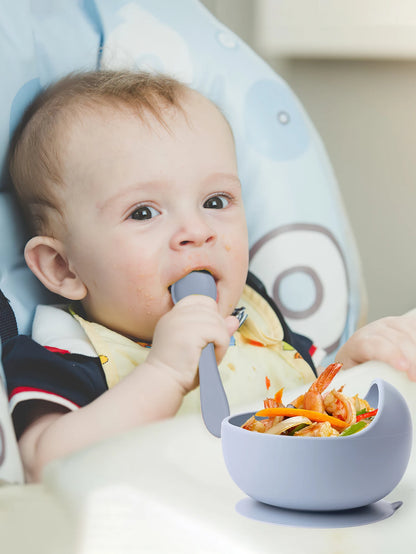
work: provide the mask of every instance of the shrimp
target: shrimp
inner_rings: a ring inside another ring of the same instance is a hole
[[[281,388],[274,396],[274,398],[268,398],[264,400],[264,409],[271,408],[283,407],[284,405],[282,402],[282,398],[283,390],[285,389]]]
[[[276,402],[276,400],[272,398],[268,398],[263,401],[264,407],[265,409],[272,408],[282,407],[284,405],[280,402]]]
[[[279,416],[267,418],[260,420],[256,420],[255,416],[251,416],[242,426],[242,428],[252,431],[263,433],[272,428],[276,424],[282,421],[284,418],[283,416]],[[283,387],[275,394],[274,398],[268,398],[264,400],[264,408],[274,408],[283,407],[284,405],[282,402]]]
[[[283,387],[275,394],[274,398],[268,398],[264,400],[264,409],[273,408],[284,407],[284,403],[283,405],[282,400]],[[265,427],[265,430],[269,430],[272,426],[280,422],[284,419],[284,416],[277,416],[269,418],[262,421]]]
[[[354,401],[353,399],[346,396],[338,390],[332,390],[324,397],[323,401],[326,412],[335,417],[344,421],[350,425],[356,422],[356,413]]]
[[[322,395],[323,391],[327,388],[341,368],[343,364],[339,363],[333,363],[328,366],[312,384],[306,393],[295,399],[292,403],[293,406],[297,408],[302,408],[319,412],[324,414],[325,410],[324,403]]]
[[[294,433],[295,436],[300,436],[323,437],[336,436],[340,434],[333,428],[329,422],[323,422],[321,423],[314,423]]]
[[[292,401],[289,405],[290,406],[300,409],[304,407],[304,397],[305,395],[303,394]]]

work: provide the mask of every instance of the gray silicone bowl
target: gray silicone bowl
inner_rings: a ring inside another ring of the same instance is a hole
[[[230,475],[239,488],[249,496],[261,502],[284,508],[315,511],[330,511],[356,508],[370,504],[383,498],[399,483],[406,469],[410,457],[412,438],[412,426],[410,412],[402,395],[388,382],[377,379],[371,385],[366,397],[371,406],[379,409],[372,423],[363,431],[351,436],[322,438],[279,436],[262,434],[245,430],[240,427],[253,413],[246,413],[232,416],[223,420],[221,433],[223,456]]]

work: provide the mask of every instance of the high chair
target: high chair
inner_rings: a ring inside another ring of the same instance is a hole
[[[30,334],[34,307],[39,303],[51,303],[57,300],[41,286],[25,265],[22,253],[27,236],[24,223],[14,201],[6,164],[6,153],[11,135],[26,106],[42,88],[69,72],[105,68],[133,68],[167,72],[184,81],[210,98],[223,110],[234,132],[248,223],[250,246],[250,269],[261,279],[294,330],[310,337],[328,361],[340,344],[355,330],[364,311],[363,288],[357,251],[334,175],[322,142],[302,106],[285,82],[234,34],[214,18],[198,0],[108,0],[102,1],[2,0],[0,22],[0,65],[3,74],[0,92],[0,289],[0,334],[3,341],[15,333]],[[7,410],[7,396],[2,387],[0,403],[0,477],[13,483],[23,480],[13,433]]]

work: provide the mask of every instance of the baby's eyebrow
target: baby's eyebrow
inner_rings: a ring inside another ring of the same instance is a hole
[[[160,181],[154,180],[156,181],[152,181],[141,183],[136,183],[119,190],[113,195],[100,202],[97,203],[97,209],[101,212],[107,210],[108,206],[112,204],[116,201],[122,200],[122,199],[140,191],[144,192],[146,190],[153,190],[157,187],[159,187],[165,184]]]
[[[205,179],[206,183],[212,183],[214,184],[219,181],[227,181],[231,183],[229,184],[235,184],[241,187],[241,183],[239,178],[237,174],[221,172],[217,172],[210,175]]]

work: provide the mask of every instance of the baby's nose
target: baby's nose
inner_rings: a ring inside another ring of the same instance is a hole
[[[179,228],[172,237],[171,242],[171,247],[175,249],[179,249],[197,247],[207,244],[214,244],[216,240],[217,235],[214,229],[210,226],[201,218],[193,218],[182,222]]]

